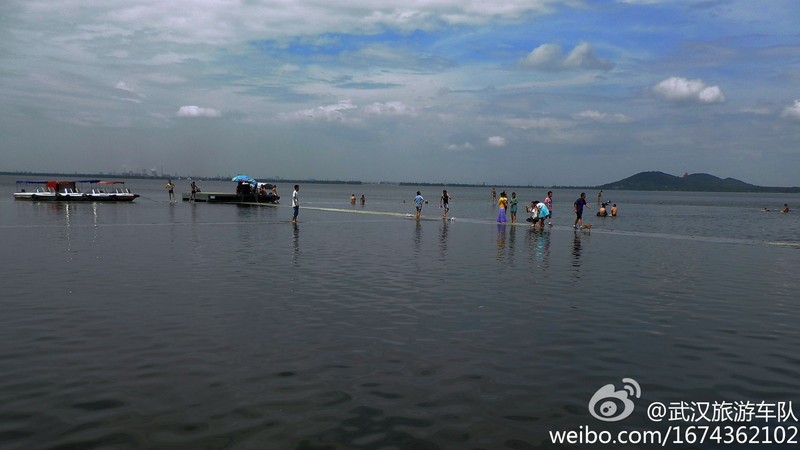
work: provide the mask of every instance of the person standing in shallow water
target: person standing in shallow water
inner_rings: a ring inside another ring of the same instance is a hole
[[[585,198],[586,196],[585,192],[581,192],[580,196],[574,203],[573,208],[576,215],[575,224],[574,222],[573,228],[581,228],[583,224],[582,223],[582,216],[584,207],[589,208]]]
[[[543,202],[546,206],[549,212],[547,217],[549,226],[552,226],[552,197],[553,193],[552,191],[548,191],[547,195]]]
[[[511,197],[509,200],[509,208],[511,215],[511,222],[512,224],[516,223],[516,219],[518,204],[518,200],[515,192],[512,192]]]
[[[442,220],[446,220],[446,217],[449,211],[449,201],[450,197],[446,190],[443,190],[443,192],[440,201],[440,208],[443,208],[442,219]]]
[[[174,193],[174,189],[175,185],[170,178],[165,186],[166,189],[168,190],[169,198],[170,203],[174,203],[176,202]]]
[[[422,206],[424,202],[424,197],[422,196],[420,191],[417,191],[417,194],[414,199],[416,208],[416,220],[420,220],[421,214]]]
[[[506,211],[508,204],[508,200],[505,191],[502,191],[498,200],[498,214],[497,223],[507,223],[506,216]]]
[[[299,213],[299,185],[294,185],[294,190],[292,196],[292,202],[293,212],[292,223],[295,224],[297,223],[297,217]]]
[[[190,201],[194,202],[196,199],[196,193],[200,190],[197,186],[195,181],[192,181],[190,187]]]

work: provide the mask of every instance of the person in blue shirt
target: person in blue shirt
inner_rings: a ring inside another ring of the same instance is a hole
[[[581,192],[580,196],[574,203],[573,208],[576,215],[575,224],[574,222],[573,228],[578,228],[579,230],[582,226],[582,216],[584,207],[588,208],[589,207],[587,203],[585,198],[586,196],[585,192]]]
[[[420,191],[417,191],[417,194],[414,201],[415,201],[416,207],[416,220],[419,220],[421,215],[422,206],[424,202],[424,199]]]
[[[545,219],[550,218],[550,212],[545,202],[537,202],[536,206],[536,210],[538,214],[539,222],[539,229],[542,230],[544,229]]]

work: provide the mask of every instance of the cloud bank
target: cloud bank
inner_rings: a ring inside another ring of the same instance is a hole
[[[507,141],[504,137],[498,136],[492,136],[487,139],[487,143],[491,146],[496,147],[503,147],[507,145]]]
[[[800,99],[794,101],[792,105],[785,107],[782,113],[782,117],[800,121]]]
[[[213,108],[207,108],[191,105],[189,106],[184,106],[180,107],[176,114],[178,117],[187,118],[216,118],[221,117],[221,113]]]
[[[700,79],[691,80],[679,77],[671,77],[662,81],[653,87],[653,91],[657,94],[670,101],[677,102],[690,102],[710,104],[711,103],[720,103],[725,101],[725,97],[719,86],[708,86]]]
[[[562,71],[575,69],[592,70],[610,70],[615,66],[607,60],[595,57],[593,48],[589,43],[581,42],[566,55],[564,55],[560,45],[550,43],[541,45],[532,51],[524,58],[519,63],[526,67],[547,71]]]

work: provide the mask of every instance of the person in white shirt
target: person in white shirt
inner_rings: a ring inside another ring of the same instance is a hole
[[[299,198],[298,193],[299,189],[299,185],[294,185],[294,190],[292,196],[292,202],[293,212],[292,223],[296,223],[297,222],[297,218],[299,211]]]

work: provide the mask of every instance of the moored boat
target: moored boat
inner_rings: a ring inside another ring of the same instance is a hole
[[[15,200],[42,201],[97,202],[131,202],[140,195],[134,194],[124,186],[124,182],[116,181],[86,180],[72,181],[51,180],[49,181],[17,181],[17,192],[13,193]],[[86,184],[90,184],[90,188],[85,191],[79,188],[77,184]]]
[[[194,201],[198,202],[219,203],[248,203],[279,204],[280,197],[277,192],[277,187],[270,183],[265,183],[257,182],[248,176],[247,179],[236,179],[245,176],[241,175],[236,177],[232,180],[237,182],[235,193],[229,192],[204,192],[196,191],[194,197]],[[192,201],[192,193],[182,193],[182,201]]]
[[[121,202],[132,201],[140,195],[132,193],[126,186],[124,182],[120,181],[97,181],[95,185],[91,188],[91,192],[89,193],[90,201],[98,201]]]

